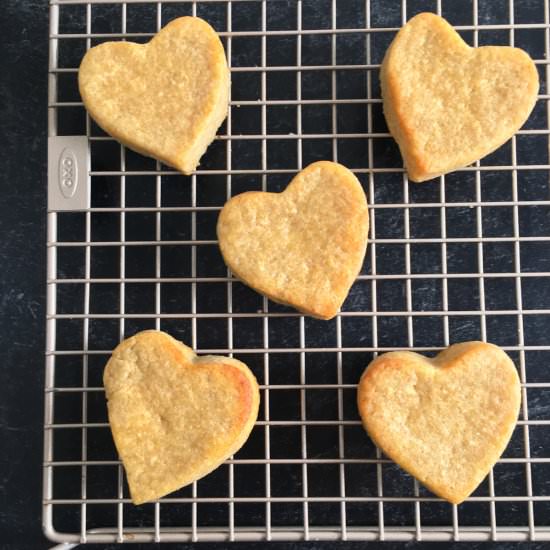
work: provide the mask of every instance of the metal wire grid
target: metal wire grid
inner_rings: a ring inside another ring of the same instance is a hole
[[[119,191],[85,210],[80,229],[63,230],[66,213],[48,211],[48,297],[45,408],[44,527],[49,538],[63,542],[356,539],[409,540],[550,540],[550,490],[544,468],[550,461],[549,440],[537,432],[550,425],[547,390],[550,380],[542,368],[550,346],[546,336],[530,345],[531,318],[547,324],[550,307],[544,278],[550,276],[540,247],[550,242],[548,230],[524,236],[520,208],[550,207],[548,151],[537,162],[521,162],[517,139],[536,135],[548,145],[550,32],[549,4],[541,1],[543,21],[515,23],[515,2],[505,0],[508,23],[480,24],[478,0],[471,0],[472,24],[458,25],[477,46],[480,31],[504,31],[513,46],[517,30],[544,32],[544,57],[534,59],[540,70],[543,128],[524,128],[511,141],[509,162],[492,158],[458,172],[458,177],[472,182],[473,196],[457,195],[452,176],[421,186],[410,185],[401,166],[377,167],[378,145],[390,135],[375,126],[380,107],[375,72],[380,66],[372,45],[378,33],[394,33],[399,26],[377,26],[370,18],[376,11],[375,0],[363,1],[364,27],[340,28],[338,17],[344,2],[327,1],[329,25],[312,26],[302,14],[311,1],[278,3],[282,7],[295,4],[295,28],[269,29],[268,12],[275,2],[210,1],[177,3],[186,13],[203,15],[213,4],[225,11],[225,28],[220,30],[231,66],[235,41],[241,37],[260,40],[260,65],[232,66],[232,75],[260,73],[258,99],[233,99],[225,127],[217,139],[224,153],[223,166],[207,164],[188,180],[162,165],[134,170],[129,164],[132,153],[119,147],[119,170],[91,165],[92,193],[102,177]],[[495,468],[516,468],[500,477],[491,472],[486,483],[461,508],[440,502],[388,461],[363,435],[354,407],[355,380],[373,355],[398,348],[432,352],[468,335],[468,319],[479,319],[477,338],[495,341],[511,319],[516,332],[501,343],[519,365],[523,395],[522,413],[510,448]],[[136,508],[129,503],[122,467],[113,452],[106,418],[96,421],[105,409],[100,381],[101,369],[112,348],[94,325],[105,322],[120,340],[141,327],[165,328],[202,353],[234,354],[249,363],[262,384],[262,414],[246,447],[213,475],[154,504]],[[332,159],[346,162],[344,143],[364,138],[367,152],[355,168],[370,198],[371,232],[367,261],[352,296],[332,325],[314,323],[295,312],[262,299],[257,310],[243,311],[238,303],[247,294],[229,274],[205,270],[202,249],[215,249],[215,238],[203,238],[202,216],[216,214],[225,200],[241,190],[242,178],[252,178],[264,190],[275,190],[306,163],[306,140],[329,140]],[[77,67],[59,66],[59,46],[81,38],[89,49],[97,39],[146,39],[154,32],[128,32],[128,12],[135,2],[120,3],[121,32],[92,32],[96,7],[117,2],[66,0],[51,0],[49,91],[49,136],[68,132],[60,123],[65,108],[84,109],[78,100],[62,101],[63,75],[75,75]],[[330,38],[330,63],[303,65],[304,39],[324,35]],[[296,64],[269,64],[268,38],[295,37]],[[365,63],[348,64],[339,61],[339,38],[365,36]],[[330,98],[304,98],[304,73],[330,71]],[[340,96],[339,73],[358,70],[366,72],[366,96]],[[267,76],[275,72],[295,78],[295,98],[271,99]],[[340,107],[366,106],[366,129],[341,132]],[[268,147],[274,140],[295,144],[296,166],[272,165]],[[60,32],[60,19],[69,4],[84,7],[85,32]],[[182,276],[166,276],[162,264],[176,246],[186,250],[190,271]],[[296,108],[294,132],[272,133],[269,116],[278,107]],[[260,28],[233,31],[234,12],[246,5],[260,7]],[[235,129],[238,111],[246,106],[260,109],[260,132],[244,134]],[[316,133],[304,130],[304,110],[310,107],[329,109],[331,125]],[[190,233],[183,238],[165,238],[164,221],[171,213],[190,217]],[[474,280],[478,307],[456,307],[452,284]],[[153,307],[129,313],[129,297],[135,284],[153,287]],[[511,232],[487,231],[486,210],[499,207],[512,214]],[[154,198],[130,203],[131,177],[154,177]],[[201,186],[216,176],[224,179],[222,200],[216,205],[201,205]],[[437,247],[439,269],[417,271],[415,246]],[[115,249],[119,275],[95,273],[97,250]],[[430,307],[417,306],[418,285],[430,281],[441,291],[441,304]],[[260,142],[260,166],[242,169],[235,148]],[[94,238],[98,214],[118,216],[117,238]],[[486,197],[482,180],[487,173],[510,182],[510,195]],[[489,247],[503,246],[513,253],[507,269],[487,269]],[[173,311],[164,297],[168,284],[190,286],[190,298]],[[453,236],[454,210],[473,213],[474,235]],[[417,236],[418,215],[429,211],[436,213],[441,235]],[[175,205],[164,202],[170,178],[186,181],[191,193]],[[205,313],[203,285],[224,287],[225,312],[215,304]],[[226,344],[204,345],[204,323],[222,321]],[[473,247],[477,269],[455,269],[457,247]],[[154,238],[134,238],[133,216],[153,219]],[[402,307],[386,308],[384,284],[402,284]],[[417,322],[434,320],[442,326],[436,347],[422,335]],[[96,288],[117,288],[110,313],[97,313],[94,302],[108,301]],[[331,393],[327,404],[332,413],[319,420],[310,395]],[[93,157],[94,144],[113,140],[99,133],[86,114],[85,127]],[[130,260],[136,250],[153,250],[141,266],[148,276],[136,276]],[[157,31],[165,22],[162,15],[177,2],[151,2]],[[387,245],[401,247],[404,262],[388,270]],[[241,322],[260,322],[257,341],[243,340]],[[402,25],[423,2],[397,2]],[[526,195],[517,179],[532,175],[540,195]],[[535,302],[523,307],[530,280],[541,285]],[[495,293],[512,293],[514,305],[493,307]],[[403,236],[388,235],[386,226],[396,214]],[[287,396],[297,394],[295,414],[284,417]],[[66,309],[66,288],[77,288],[78,301]],[[325,489],[316,468],[331,472],[333,482]],[[312,437],[313,430],[334,428],[334,437]],[[296,429],[296,443],[277,435],[280,430]],[[260,469],[243,481],[238,471],[247,466]],[[71,323],[79,325],[79,344],[69,338]],[[440,0],[422,8],[446,14]],[[254,496],[240,496],[244,486],[260,488]],[[116,472],[99,481],[93,470]],[[334,342],[323,339],[322,332],[334,331]],[[392,177],[393,188],[374,179]],[[104,494],[96,496],[96,484],[105,486]],[[65,253],[78,269],[67,268]],[[453,322],[465,318],[466,331]],[[323,438],[334,454],[323,452]],[[281,471],[292,477],[287,484]],[[358,332],[367,331],[367,342]]]

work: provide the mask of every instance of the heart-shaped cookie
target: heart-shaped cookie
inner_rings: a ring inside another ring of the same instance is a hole
[[[420,182],[465,166],[492,152],[508,140],[524,124],[535,104],[538,90],[538,74],[534,63],[525,52],[518,48],[488,46],[477,48],[469,47],[445,20],[431,13],[421,13],[413,18],[400,30],[387,51],[381,67],[381,82],[384,112],[391,133],[399,145],[410,180]]]
[[[282,193],[249,192],[238,195],[225,204],[220,214],[217,227],[219,243],[225,262],[237,277],[256,290],[274,301],[292,306],[313,317],[328,319],[336,314],[361,268],[366,249],[369,222],[367,201],[359,180],[346,168],[334,162],[322,161],[312,164],[297,174]]]
[[[108,405],[109,422],[117,449],[126,471],[132,501],[137,504],[157,499],[208,474],[243,445],[251,431],[257,416],[259,404],[259,390],[256,380],[245,364],[232,358],[213,356],[197,357],[191,349],[161,331],[144,331],[122,342],[114,351],[104,370],[104,382]]]
[[[485,477],[506,448],[516,423],[520,404],[520,384],[515,365],[500,348],[491,344],[479,342],[467,342],[450,346],[433,359],[411,352],[391,352],[380,356],[370,363],[361,379],[358,390],[358,407],[365,428],[374,442],[393,460],[436,494],[456,505],[468,497]]]
[[[215,31],[202,19],[194,17],[181,17],[170,22],[148,43],[144,45],[128,42],[107,42],[90,49],[83,58],[78,77],[80,93],[86,108],[94,120],[108,133],[133,150],[155,158],[188,174],[194,170],[227,114],[230,79],[223,46]]]

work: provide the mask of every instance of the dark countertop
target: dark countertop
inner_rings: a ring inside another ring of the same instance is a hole
[[[42,0],[23,1],[10,0],[3,4],[0,20],[1,64],[0,92],[2,140],[1,155],[3,192],[0,201],[0,263],[2,267],[0,278],[0,354],[0,545],[46,547],[41,531],[41,480],[44,364],[45,290],[46,148],[47,116],[45,106],[47,102],[47,8]]]
[[[4,0],[0,25],[1,76],[0,81],[0,126],[3,132],[3,142],[0,151],[2,167],[2,197],[0,201],[0,305],[0,529],[0,548],[46,548],[52,546],[42,535],[41,524],[42,441],[44,366],[46,198],[47,60],[48,10],[45,0]],[[367,547],[366,543],[311,543],[298,544],[272,543],[272,549],[290,548],[329,549],[337,548],[356,549]],[[368,547],[384,548],[417,548],[423,543],[368,543]],[[265,548],[265,543],[243,543],[231,545],[220,544],[209,545],[216,548],[254,549]],[[481,543],[467,546],[481,549],[496,545]],[[541,549],[546,545],[532,543],[528,547]],[[457,548],[458,544],[436,545],[447,548]],[[514,548],[516,544],[501,544],[500,548]],[[182,545],[177,548],[189,548],[193,545]],[[200,547],[210,547],[203,542]]]

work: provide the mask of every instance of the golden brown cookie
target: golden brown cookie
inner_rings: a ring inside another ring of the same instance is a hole
[[[358,408],[365,428],[372,439],[388,456],[437,495],[455,504],[462,502],[472,493],[489,472],[508,444],[517,420],[521,398],[519,378],[515,366],[506,353],[495,345],[479,342],[466,342],[450,346],[433,359],[409,351],[385,353],[372,361],[361,378],[358,390]]]
[[[131,149],[155,158],[188,174],[194,170],[227,114],[230,80],[224,49],[218,36],[208,23],[197,17],[181,17],[170,22],[146,45],[129,42],[107,42],[90,49],[83,58],[78,75],[79,89],[85,106],[93,119],[108,133]]]
[[[144,331],[122,342],[114,351],[104,370],[104,382],[108,405],[109,420],[114,440],[125,469],[133,503],[138,504],[157,499],[210,473],[244,444],[250,433],[257,417],[259,404],[259,389],[255,378],[245,364],[232,358],[213,356],[198,357],[191,349],[162,331]]]
[[[381,82],[384,112],[390,132],[398,143],[410,179],[418,183],[465,166],[489,154],[508,140],[525,123],[535,104],[539,86],[537,69],[531,58],[519,48],[487,46],[474,48],[467,45],[453,28],[443,19],[432,13],[421,13],[413,18],[400,30],[387,51],[381,67]]]
[[[361,268],[367,245],[369,218],[366,197],[358,179],[346,168],[334,162],[320,161],[310,165],[298,173],[282,193],[246,192],[233,198],[222,208],[217,225],[218,240],[225,262],[239,279],[274,301],[292,306],[313,317],[329,319],[336,315]]]

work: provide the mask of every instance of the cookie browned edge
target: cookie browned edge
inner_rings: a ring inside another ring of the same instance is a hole
[[[394,72],[389,72],[388,67],[393,48],[399,39],[400,32],[406,26],[417,20],[423,19],[430,20],[432,24],[437,25],[446,30],[455,33],[458,41],[468,49],[472,49],[445,19],[430,12],[426,12],[418,14],[409,20],[398,32],[392,41],[385,54],[381,65],[380,76],[381,93],[383,102],[383,109],[386,121],[391,134],[397,143],[401,153],[409,179],[417,184],[454,171],[464,166],[449,167],[441,172],[429,172],[426,160],[419,152],[407,146],[413,131],[405,122],[406,118],[401,113],[406,110],[406,106],[401,106],[395,95],[395,89],[398,85],[398,75]],[[482,158],[492,153],[511,137],[506,133],[497,145],[485,153]],[[537,98],[535,93],[533,103],[522,123],[517,127],[514,133],[526,122],[535,105]],[[533,63],[529,55],[523,50],[517,47],[512,49],[523,54]],[[536,90],[539,86],[538,73],[535,68],[534,74],[536,81]]]
[[[195,474],[193,478],[179,487],[185,486],[207,475],[216,469],[228,458],[237,452],[244,444],[250,435],[258,416],[260,400],[259,386],[255,377],[247,365],[236,359],[230,357],[207,355],[199,356],[188,346],[163,331],[153,330],[144,330],[122,341],[113,351],[104,369],[103,379],[106,390],[106,399],[109,400],[109,395],[107,378],[113,376],[111,359],[114,354],[134,345],[136,339],[144,337],[156,337],[165,341],[164,345],[174,346],[188,358],[193,364],[198,366],[202,363],[217,363],[221,367],[228,367],[235,368],[246,378],[250,385],[250,397],[249,412],[238,437],[221,460],[209,463]],[[144,500],[134,498],[130,489],[133,504],[138,505],[151,501],[150,499]],[[118,452],[117,439],[117,434],[110,421],[109,423],[112,435]]]

